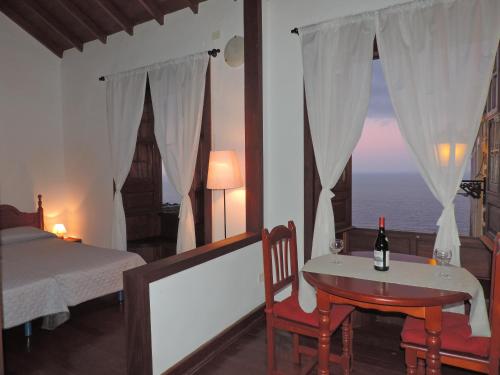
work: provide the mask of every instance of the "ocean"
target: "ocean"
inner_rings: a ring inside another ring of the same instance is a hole
[[[379,216],[386,216],[386,230],[400,230],[432,233],[437,231],[436,223],[442,211],[442,206],[434,197],[419,174],[406,173],[396,174],[386,174],[382,173],[372,174],[357,173],[352,176],[352,226],[368,228],[377,228]],[[459,233],[463,235],[468,235],[470,231],[470,198],[457,195],[455,202],[455,212]]]

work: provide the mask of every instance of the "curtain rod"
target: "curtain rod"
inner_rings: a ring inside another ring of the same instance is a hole
[[[215,49],[209,50],[207,51],[208,55],[215,58],[221,51],[220,49]],[[105,76],[100,76],[99,79],[99,81],[104,81],[106,80]]]

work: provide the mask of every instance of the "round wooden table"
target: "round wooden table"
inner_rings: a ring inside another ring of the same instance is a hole
[[[317,303],[319,314],[320,334],[318,342],[318,374],[324,375],[329,374],[329,367],[330,337],[329,332],[331,303],[341,304],[387,312],[400,312],[418,318],[424,319],[427,336],[426,342],[428,349],[426,356],[427,369],[426,374],[436,375],[441,374],[441,363],[439,354],[441,343],[440,336],[443,305],[461,302],[472,298],[468,293],[403,285],[399,284],[365,280],[356,278],[321,274],[303,271],[304,278],[317,290]]]

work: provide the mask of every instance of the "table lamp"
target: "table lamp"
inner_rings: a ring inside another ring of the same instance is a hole
[[[62,239],[67,232],[65,227],[64,224],[55,224],[53,228],[53,232],[57,237]]]
[[[226,197],[225,193],[227,189],[232,189],[242,187],[243,183],[241,175],[237,156],[235,151],[229,150],[224,151],[210,151],[207,185],[207,189],[216,190],[223,190],[224,202],[224,232],[225,238],[227,238],[226,221]]]

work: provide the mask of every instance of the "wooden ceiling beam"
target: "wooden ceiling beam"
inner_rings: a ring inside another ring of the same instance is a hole
[[[133,25],[131,21],[118,9],[112,3],[107,0],[95,0],[98,5],[124,30],[130,35],[133,35]]]
[[[96,24],[91,18],[84,13],[76,6],[69,0],[57,0],[59,4],[79,22],[83,26],[96,38],[100,40],[104,44],[106,44],[107,38],[106,34]]]
[[[190,9],[191,9],[194,14],[197,14],[198,12],[199,4],[197,0],[186,0]]]
[[[155,0],[137,0],[139,3],[148,13],[150,15],[161,25],[165,24],[164,23],[164,16],[157,4],[156,5]]]
[[[48,49],[56,55],[61,58],[63,57],[63,47],[57,45],[47,38],[41,35],[41,34],[36,28],[9,5],[4,1],[0,1],[0,10],[8,17]]]
[[[76,37],[71,31],[67,29],[46,10],[33,0],[24,0],[24,3],[35,13],[39,16],[50,29],[60,37],[69,43],[80,51],[83,51],[83,42]]]

